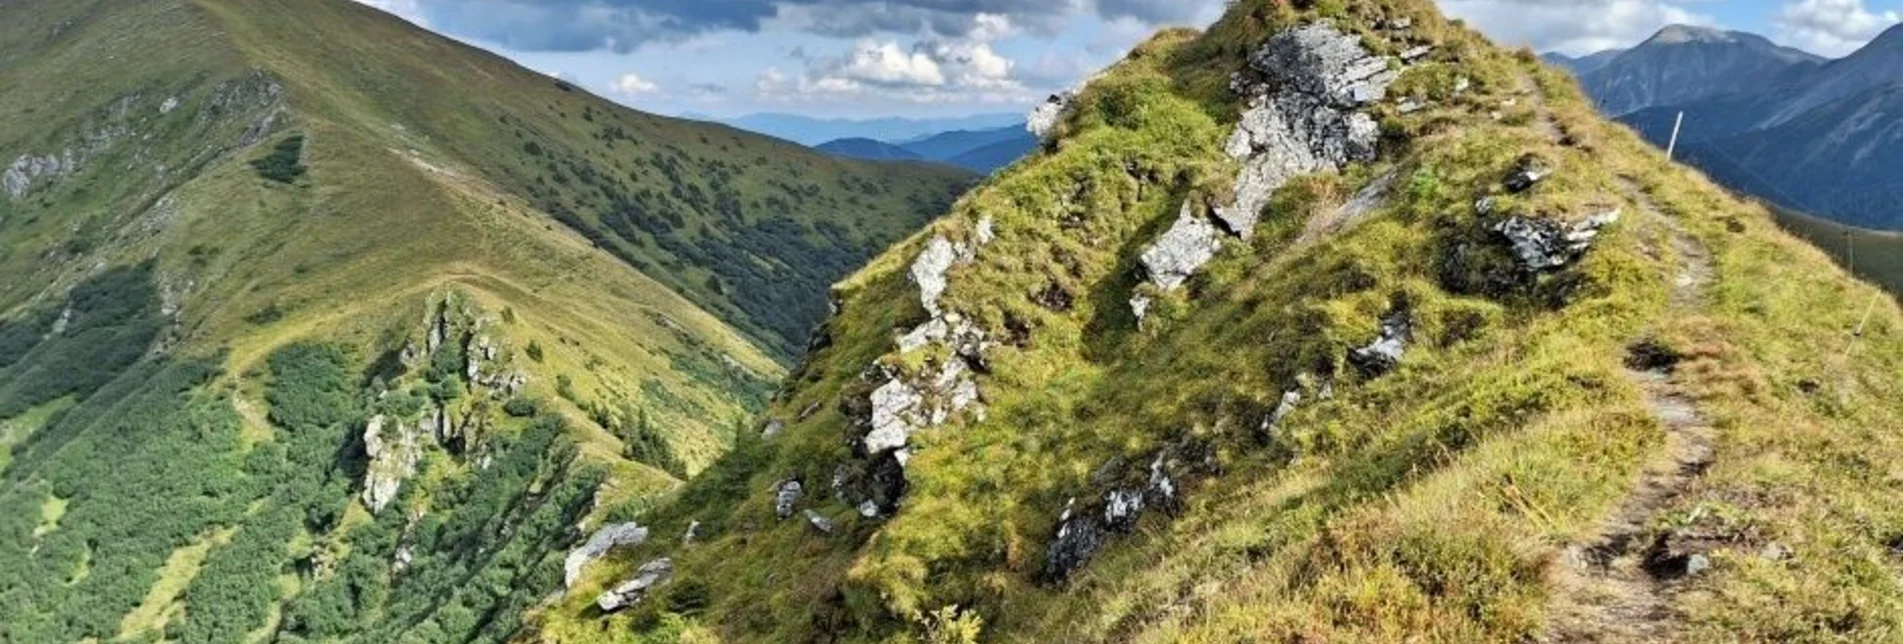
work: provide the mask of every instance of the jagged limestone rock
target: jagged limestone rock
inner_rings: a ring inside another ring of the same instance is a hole
[[[604,612],[610,613],[619,611],[642,601],[650,591],[664,583],[672,576],[674,569],[671,559],[665,557],[650,562],[640,567],[632,578],[599,596],[596,601],[597,607]]]
[[[1140,256],[1151,280],[1164,290],[1172,290],[1179,287],[1199,269],[1213,258],[1222,245],[1217,229],[1192,202],[1184,204],[1175,223],[1158,241]]]
[[[1528,273],[1535,273],[1563,268],[1582,257],[1590,248],[1603,228],[1617,222],[1621,215],[1619,209],[1611,209],[1591,216],[1570,226],[1546,219],[1532,218],[1517,215],[1511,216],[1495,225],[1493,230],[1506,239],[1522,270]]]
[[[774,506],[776,515],[781,519],[789,518],[794,514],[796,506],[803,496],[803,484],[797,480],[787,480],[775,486]]]
[[[1187,202],[1172,227],[1142,255],[1152,281],[1165,290],[1174,290],[1210,260],[1222,246],[1213,222],[1233,236],[1249,238],[1276,190],[1298,176],[1374,159],[1380,134],[1378,124],[1362,108],[1385,97],[1387,88],[1400,76],[1387,57],[1371,55],[1354,36],[1344,34],[1323,22],[1278,33],[1249,57],[1249,70],[1234,77],[1231,88],[1247,100],[1247,106],[1224,151],[1244,165],[1235,182],[1233,202],[1215,204],[1209,217]]]
[[[1245,164],[1235,186],[1236,201],[1215,207],[1216,217],[1231,234],[1248,237],[1274,192],[1296,176],[1374,159],[1379,136],[1378,124],[1360,108],[1384,98],[1388,87],[1400,76],[1386,57],[1370,55],[1355,36],[1345,35],[1326,23],[1316,23],[1279,33],[1249,57],[1251,74],[1240,74],[1231,85],[1250,103],[1226,146],[1227,153]]]
[[[916,411],[923,401],[922,395],[902,379],[894,378],[871,393],[872,412],[871,423],[872,430],[861,440],[866,453],[875,454],[897,449],[905,446],[915,426]]]
[[[1170,513],[1174,513],[1180,508],[1176,481],[1169,473],[1167,454],[1159,453],[1151,463],[1149,477],[1145,492],[1149,505]]]
[[[947,273],[959,260],[961,253],[958,245],[941,236],[937,236],[931,240],[911,268],[910,274],[915,284],[920,288],[921,302],[926,310],[935,317],[939,316],[938,300],[948,287]]]
[[[566,557],[564,563],[564,588],[572,588],[579,579],[586,566],[605,555],[614,548],[637,546],[646,541],[649,535],[649,530],[632,522],[604,526],[596,531],[583,545],[572,550]]]
[[[399,422],[395,424],[394,440],[385,438],[383,429],[390,423],[382,414],[369,419],[363,435],[366,454],[369,458],[363,486],[362,500],[372,513],[379,512],[395,499],[402,483],[415,475],[417,463],[421,455],[421,448],[418,442],[418,432]]]

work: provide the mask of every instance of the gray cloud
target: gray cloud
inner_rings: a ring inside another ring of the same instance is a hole
[[[1216,0],[402,0],[408,12],[443,30],[526,51],[555,51],[628,50],[648,42],[670,42],[717,31],[756,32],[771,25],[833,37],[859,37],[877,33],[928,34],[950,38],[965,38],[987,27],[984,16],[1003,16],[1014,27],[1040,31],[1052,29],[1065,17],[1089,12],[1106,19],[1130,19],[1151,23],[1191,20]],[[367,0],[385,6],[394,0]]]

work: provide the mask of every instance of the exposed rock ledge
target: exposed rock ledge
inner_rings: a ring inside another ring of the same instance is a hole
[[[580,578],[587,565],[600,558],[615,548],[636,546],[645,542],[649,535],[649,529],[630,522],[605,526],[596,531],[583,545],[571,551],[564,560],[564,588],[572,588]]]
[[[1400,76],[1392,58],[1370,54],[1355,36],[1344,34],[1325,22],[1290,29],[1271,38],[1249,58],[1249,68],[1232,78],[1231,88],[1248,103],[1224,151],[1242,163],[1233,201],[1204,211],[1186,204],[1176,223],[1141,258],[1151,280],[1164,290],[1175,289],[1215,256],[1222,246],[1215,226],[1236,237],[1249,238],[1275,191],[1297,176],[1375,159],[1380,127],[1363,108],[1385,98],[1388,86]]]

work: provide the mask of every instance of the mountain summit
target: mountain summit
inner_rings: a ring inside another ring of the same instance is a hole
[[[1580,81],[1606,112],[1617,115],[1656,105],[1681,103],[1776,83],[1783,75],[1823,63],[1825,59],[1796,49],[1781,47],[1756,34],[1674,24],[1663,29],[1648,40],[1591,69],[1580,72]]]
[[[1080,89],[1054,98],[1029,119],[1043,140],[1036,153],[987,180],[946,216],[835,287],[836,312],[750,436],[707,474],[636,521],[664,538],[609,550],[535,621],[535,641],[1232,641],[1509,642],[1881,639],[1903,626],[1895,547],[1903,526],[1891,464],[1902,457],[1903,309],[1778,228],[1771,217],[1599,116],[1571,78],[1442,18],[1428,0],[1240,1],[1207,32],[1164,31]]]

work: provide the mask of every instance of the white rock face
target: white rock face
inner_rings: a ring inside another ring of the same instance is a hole
[[[631,579],[599,596],[596,601],[597,605],[602,611],[611,613],[639,603],[654,588],[666,582],[673,575],[674,567],[670,558],[660,558],[642,566]]]
[[[396,435],[393,440],[384,438],[383,431],[388,421],[383,415],[376,415],[368,422],[363,436],[366,452],[370,459],[366,472],[362,500],[372,513],[380,512],[394,500],[403,482],[415,475],[417,463],[421,455],[421,448],[418,442],[418,432],[398,422],[395,427]]]
[[[1199,269],[1213,258],[1222,245],[1218,229],[1191,203],[1185,203],[1176,221],[1168,231],[1140,257],[1152,281],[1165,290],[1172,290],[1180,286]]]
[[[1055,133],[1057,126],[1061,123],[1078,96],[1078,90],[1072,89],[1055,94],[1039,105],[1027,116],[1027,130],[1043,142],[1048,142]]]
[[[566,557],[564,563],[565,576],[564,581],[565,588],[572,588],[580,578],[587,565],[600,558],[613,549],[619,547],[640,545],[649,537],[649,530],[634,523],[630,522],[605,526],[596,531],[583,545],[571,551]]]
[[[894,378],[871,393],[872,413],[872,431],[864,437],[863,444],[867,454],[875,454],[904,447],[915,428],[914,422],[917,410],[923,401],[923,396],[901,379]]]
[[[921,294],[921,302],[927,311],[935,317],[940,314],[938,301],[948,287],[947,273],[958,261],[960,253],[957,245],[940,235],[932,239],[911,268],[910,274],[915,284],[919,286]]]
[[[179,100],[175,97],[169,97],[159,106],[159,111],[161,115],[168,114],[176,109],[180,104]]]

